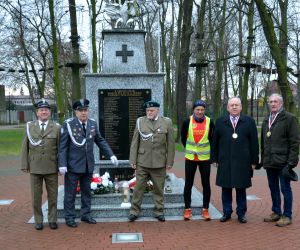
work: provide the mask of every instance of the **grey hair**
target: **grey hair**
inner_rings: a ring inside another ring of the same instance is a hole
[[[235,96],[231,97],[228,99],[227,106],[229,104],[232,99],[238,99],[240,102],[242,106],[242,104],[241,99],[239,97]]]
[[[279,99],[280,102],[283,103],[283,98],[280,94],[276,93],[274,93],[270,95],[268,99],[268,102],[271,97],[277,97],[275,98]]]

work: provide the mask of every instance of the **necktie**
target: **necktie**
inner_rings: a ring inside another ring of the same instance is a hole
[[[273,124],[275,117],[276,119],[276,114],[274,113],[272,113],[271,117],[271,121]]]
[[[85,137],[86,135],[86,124],[84,123],[82,123],[83,131]]]
[[[41,123],[41,132],[43,135],[45,128],[45,123]]]
[[[233,126],[236,127],[236,117],[232,117]]]

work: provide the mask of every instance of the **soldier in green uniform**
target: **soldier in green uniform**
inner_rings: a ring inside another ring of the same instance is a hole
[[[146,111],[146,116],[137,119],[136,126],[133,137],[130,150],[130,157],[129,161],[132,168],[136,169],[136,185],[134,189],[130,212],[128,219],[131,221],[135,221],[138,217],[140,211],[146,185],[147,181],[150,179],[153,183],[153,198],[155,207],[154,208],[154,217],[161,221],[165,221],[164,212],[164,185],[166,174],[166,169],[172,168],[174,160],[175,150],[175,144],[173,136],[173,128],[171,119],[159,116],[159,103],[153,101],[149,101],[144,104]]]
[[[57,199],[58,177],[58,171],[57,158],[60,129],[60,125],[50,120],[51,112],[49,102],[42,100],[36,104],[38,120],[26,123],[25,133],[22,145],[21,158],[21,163],[22,165],[21,170],[29,174],[30,172],[32,197],[32,204],[34,213],[35,225],[35,230],[42,230],[43,228],[42,197],[43,189],[43,180],[45,182],[48,198],[48,217],[49,227],[52,229],[57,229]]]

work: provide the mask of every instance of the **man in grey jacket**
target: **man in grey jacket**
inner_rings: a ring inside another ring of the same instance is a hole
[[[264,219],[265,222],[276,222],[276,225],[281,227],[286,226],[292,223],[292,201],[293,203],[292,191],[289,178],[285,177],[282,173],[282,169],[286,166],[291,169],[297,166],[299,158],[299,129],[296,117],[283,109],[283,98],[278,94],[273,94],[269,97],[268,102],[270,113],[263,121],[261,133],[261,161],[263,166],[267,172],[268,182],[271,193],[272,203],[272,214]],[[283,213],[281,209],[281,204],[280,189],[283,195],[284,200]]]

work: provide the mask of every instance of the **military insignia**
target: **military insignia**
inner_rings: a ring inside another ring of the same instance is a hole
[[[95,131],[95,129],[91,129],[90,133],[91,131],[91,133]]]
[[[92,138],[92,135],[88,136],[91,138]]]
[[[73,131],[76,132],[76,128],[74,128]]]
[[[78,128],[79,131],[81,131],[81,128]]]

